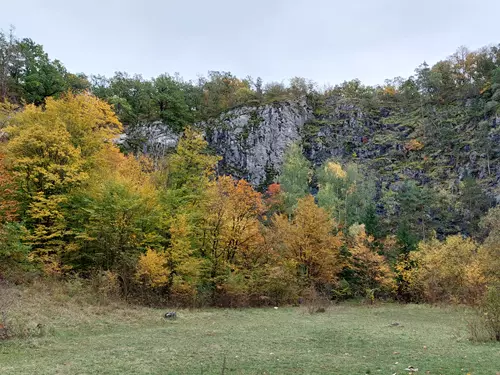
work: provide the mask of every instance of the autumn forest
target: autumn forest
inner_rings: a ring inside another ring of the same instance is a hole
[[[118,72],[113,77],[91,76],[69,72],[60,61],[51,59],[35,41],[0,32],[0,279],[22,284],[38,278],[78,278],[136,304],[231,307],[293,305],[307,299],[383,301],[450,303],[497,309],[500,303],[500,210],[497,206],[499,169],[498,126],[500,122],[500,48],[491,46],[474,52],[464,48],[434,65],[421,64],[412,77],[391,79],[378,86],[365,86],[356,80],[325,88],[300,77],[286,84],[232,76],[226,72],[212,72],[195,82],[169,73],[150,79]],[[303,142],[289,143],[279,170],[258,186],[245,181],[243,173],[231,173],[206,138],[212,120],[237,107],[279,106],[283,102],[303,102],[312,108],[316,117],[304,126]],[[377,159],[367,160],[350,146],[342,146],[342,156],[319,161],[310,157],[312,141],[318,142],[318,130],[327,120],[328,103],[333,100],[370,115],[375,121],[366,125],[368,135],[360,139],[359,148],[373,146],[381,136],[390,147]],[[160,156],[142,152],[140,138],[126,145],[117,141],[124,132],[155,121],[165,123],[180,137],[175,147]],[[489,323],[494,337],[500,341],[500,315]],[[479,166],[463,170],[473,150],[479,157]]]

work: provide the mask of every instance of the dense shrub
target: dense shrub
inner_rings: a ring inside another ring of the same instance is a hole
[[[430,302],[478,303],[485,290],[487,281],[482,271],[481,259],[478,255],[478,246],[473,240],[459,236],[451,236],[442,241],[435,239],[420,243],[417,250],[410,253],[408,257],[404,257],[397,266],[401,278],[413,296]]]

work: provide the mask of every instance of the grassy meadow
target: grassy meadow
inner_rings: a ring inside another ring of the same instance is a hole
[[[406,374],[405,368],[412,366],[419,369],[419,374],[447,374],[496,375],[500,370],[500,343],[471,343],[466,326],[470,315],[464,308],[415,305],[383,304],[374,306],[351,303],[332,305],[323,313],[310,314],[306,307],[288,307],[252,309],[222,309],[178,310],[178,319],[169,322],[162,317],[165,310],[129,306],[122,303],[103,300],[99,305],[89,303],[85,294],[66,290],[62,293],[52,290],[48,296],[42,284],[35,288],[2,290],[3,294],[10,298],[9,315],[13,327],[18,329],[18,338],[0,341],[0,374],[10,375],[27,374]]]

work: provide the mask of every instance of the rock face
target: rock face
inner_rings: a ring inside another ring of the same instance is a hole
[[[373,159],[385,151],[384,147],[373,144],[374,133],[378,131],[378,124],[373,117],[368,116],[356,107],[351,104],[340,103],[333,100],[324,104],[325,112],[320,114],[316,114],[313,120],[308,123],[303,132],[302,136],[303,144],[307,158],[316,166],[331,158],[340,159],[346,159],[356,158],[361,160],[368,159]]]
[[[219,167],[219,174],[229,174],[237,178],[244,178],[256,187],[266,188],[280,172],[285,151],[291,143],[299,141],[303,148],[304,154],[315,167],[330,158],[362,164],[386,187],[395,190],[408,178],[425,185],[437,183],[453,188],[466,176],[474,176],[483,181],[482,185],[492,192],[499,184],[500,178],[499,147],[495,146],[489,158],[473,145],[466,144],[457,152],[446,152],[445,147],[428,144],[416,149],[412,145],[419,137],[412,127],[391,118],[387,109],[372,109],[365,113],[357,106],[338,98],[330,98],[315,112],[305,101],[275,103],[256,107],[247,106],[236,108],[197,126],[203,130],[211,148],[222,157]],[[175,147],[178,137],[164,123],[155,122],[129,129],[119,142],[129,149],[160,157]],[[500,122],[500,118],[491,118],[491,127],[495,128]],[[494,145],[500,145],[500,134],[493,141]]]
[[[222,159],[219,166],[219,174],[230,174],[237,178],[244,178],[255,186],[270,183],[280,170],[284,152],[290,144],[301,139],[304,125],[313,118],[312,109],[303,101],[298,102],[284,102],[257,107],[240,107],[223,114],[216,118],[204,123],[196,125],[203,130],[210,146]],[[176,146],[179,136],[172,132],[167,125],[159,122],[137,125],[129,129],[116,140],[117,144],[135,152],[143,153],[157,157],[162,157]]]
[[[116,141],[117,144],[121,145],[127,149],[158,157],[164,156],[167,152],[175,147],[179,138],[179,136],[172,132],[169,127],[161,122],[157,121],[151,123],[138,125],[131,128],[127,129],[126,133],[121,135]]]
[[[206,139],[214,150],[223,157],[220,166],[220,173],[229,174],[239,178],[244,178],[255,186],[270,183],[280,170],[284,153],[289,144],[299,140],[305,123],[313,117],[312,110],[305,102],[284,102],[274,105],[269,105],[258,107],[243,107],[235,109],[222,115],[218,118],[203,124],[206,134]]]

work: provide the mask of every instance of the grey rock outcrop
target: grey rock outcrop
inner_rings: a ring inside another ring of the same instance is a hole
[[[362,165],[373,174],[384,187],[395,190],[408,178],[424,185],[456,186],[467,176],[474,176],[483,181],[483,185],[500,197],[497,187],[500,183],[499,146],[492,150],[490,158],[472,144],[466,144],[461,151],[452,154],[443,152],[444,147],[428,145],[420,152],[413,152],[408,147],[408,141],[419,137],[412,127],[393,119],[385,108],[367,110],[341,98],[331,97],[324,101],[319,110],[314,111],[305,101],[287,101],[254,107],[246,106],[235,108],[195,127],[202,129],[209,144],[215,153],[221,156],[218,173],[246,179],[255,187],[263,188],[274,181],[281,170],[284,152],[290,144],[297,141],[303,146],[304,154],[314,166],[319,166],[326,160],[332,158],[348,162],[353,161]],[[131,128],[118,142],[130,150],[160,157],[174,149],[179,137],[160,121]],[[500,122],[500,117],[491,118],[491,128],[496,128]],[[492,144],[499,145],[500,136],[493,132]]]
[[[244,178],[255,186],[271,182],[274,177],[279,173],[282,163],[284,153],[288,145],[301,139],[303,125],[313,117],[312,110],[304,101],[299,102],[284,102],[255,107],[239,107],[225,113],[216,118],[204,123],[196,125],[203,130],[210,146],[222,159],[219,166],[219,174],[230,174],[238,178]],[[114,142],[132,151],[147,154],[156,158],[162,157],[176,146],[179,136],[170,130],[169,126],[161,122],[155,122],[137,125],[129,129]]]
[[[255,186],[270,183],[278,173],[281,167],[284,153],[289,144],[301,139],[302,126],[313,117],[312,109],[304,102],[283,102],[259,107],[242,107],[234,109],[202,125],[205,130],[207,140],[216,153],[223,157],[220,166],[220,173],[229,174],[239,178],[244,178]]]
[[[128,149],[157,157],[161,157],[176,146],[179,136],[170,130],[169,126],[159,121],[155,122],[142,124],[127,129],[125,133],[120,136],[116,141],[116,143],[123,146]]]

